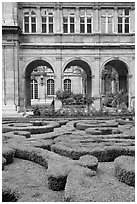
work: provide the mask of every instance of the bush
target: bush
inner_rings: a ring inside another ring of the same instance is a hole
[[[2,149],[2,155],[6,160],[6,164],[9,164],[13,162],[13,159],[15,152],[14,150],[6,146],[3,146]]]
[[[117,158],[116,158],[114,162],[115,168],[115,174],[118,179],[123,182],[129,185],[134,186],[135,186],[135,158],[133,157],[125,156],[121,156]]]

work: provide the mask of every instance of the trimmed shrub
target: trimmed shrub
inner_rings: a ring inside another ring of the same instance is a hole
[[[55,162],[51,161],[48,164],[47,177],[48,175],[48,184],[49,188],[55,191],[65,190],[63,189],[65,189],[66,181],[68,175],[70,171],[70,167],[67,163],[54,161]]]
[[[23,136],[27,138],[30,138],[30,132],[26,131],[14,131],[14,135]]]
[[[47,140],[39,139],[37,140],[29,141],[29,144],[32,146],[39,148],[50,150],[50,146],[54,143],[53,142],[52,140]],[[28,139],[27,142],[28,144]]]
[[[51,150],[54,152],[59,154],[63,156],[70,157],[71,159],[78,160],[81,156],[89,154],[90,155],[97,157],[98,161],[101,162],[105,162],[114,161],[115,158],[119,156],[124,155],[134,156],[135,152],[135,148],[130,146],[128,146],[122,147],[122,142],[120,147],[120,145],[115,146],[117,145],[105,146],[104,144],[100,144],[100,146],[98,143],[93,147],[92,148],[90,144],[90,148],[81,148],[77,146],[77,149],[74,145],[74,148],[71,144],[70,147],[67,147],[66,144],[62,143],[56,143],[58,144],[51,145]]]
[[[2,202],[17,202],[19,198],[19,195],[17,191],[8,187],[4,185],[3,187],[2,185]]]
[[[82,155],[77,163],[78,165],[89,168],[90,169],[96,171],[98,166],[98,159],[96,157],[89,155],[84,155],[83,157]]]
[[[32,124],[29,125],[25,127],[24,124],[22,127],[21,124],[23,124],[24,123],[20,123],[20,125],[21,126],[16,126],[16,123],[12,126],[7,125],[9,124],[3,126],[4,131],[4,133],[6,129],[6,132],[11,131],[28,131],[32,134],[34,134],[45,133],[54,131],[55,126],[56,127],[59,127],[59,123],[51,121],[47,121],[46,120],[46,125],[40,126],[32,126]],[[43,122],[41,123],[45,123],[45,121]]]
[[[131,186],[135,186],[135,158],[133,157],[125,156],[121,156],[117,158],[116,158],[114,162],[115,170],[115,175],[119,180],[120,181],[125,183]]]
[[[14,158],[15,151],[7,146],[4,146],[3,144],[2,151],[2,155],[6,160],[6,164],[9,164],[13,162],[13,156]]]
[[[2,159],[2,169],[3,171],[6,164],[6,160],[3,156]]]
[[[14,147],[15,149],[15,157],[28,160],[33,161],[45,167],[46,168],[48,168],[48,162],[46,154],[46,151],[45,153],[38,149],[34,147],[28,146],[30,145],[26,146],[24,145],[23,147],[23,145],[19,147]]]

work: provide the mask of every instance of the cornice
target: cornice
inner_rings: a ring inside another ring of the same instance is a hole
[[[21,34],[22,31],[21,30],[19,26],[2,26],[2,34],[8,34],[6,33],[13,34]]]
[[[49,43],[51,44],[45,43],[41,43],[37,44],[29,43],[22,43],[21,45],[20,43],[20,48],[23,49],[37,49],[35,48],[40,49],[58,49],[56,48],[61,49],[114,49],[112,48],[117,49],[135,49],[135,44],[133,43],[100,43],[91,44],[87,43],[89,44],[84,43],[86,44],[74,43],[76,44],[72,43],[53,43],[55,44]]]

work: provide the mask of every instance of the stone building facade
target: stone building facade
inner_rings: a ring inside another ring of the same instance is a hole
[[[40,103],[52,100],[58,90],[70,89],[76,93],[82,93],[96,98],[94,107],[99,108],[101,104],[101,99],[107,89],[104,87],[106,83],[102,77],[103,71],[107,68],[113,70],[117,79],[110,82],[112,92],[117,89],[117,91],[124,90],[128,93],[128,106],[131,107],[135,97],[135,2],[43,2],[2,2],[2,57],[3,63],[2,74],[2,99],[3,111],[23,111],[34,103]]]

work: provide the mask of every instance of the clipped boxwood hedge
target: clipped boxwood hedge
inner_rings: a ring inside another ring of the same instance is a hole
[[[2,155],[6,160],[6,164],[9,164],[13,162],[13,159],[15,152],[12,148],[10,148],[7,146],[3,145],[2,150]]]
[[[119,146],[113,146],[115,145],[110,146],[106,146],[101,148],[102,147],[96,147],[92,149],[82,148],[78,148],[66,147],[65,144],[61,143],[56,143],[58,144],[51,145],[51,150],[54,152],[63,156],[70,157],[72,159],[77,160],[82,156],[87,154],[92,155],[96,157],[97,157],[98,161],[101,162],[107,162],[114,161],[115,158],[119,156],[124,155],[134,156],[135,152],[135,148],[130,146],[125,147]]]
[[[135,186],[135,158],[130,156],[121,156],[117,158],[116,158],[114,162],[115,170],[115,175],[119,180],[120,181],[125,183],[131,186]]]

